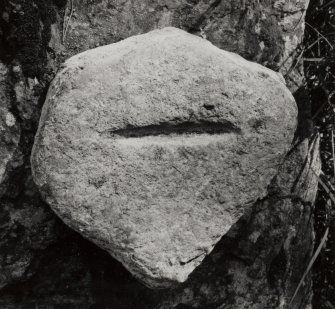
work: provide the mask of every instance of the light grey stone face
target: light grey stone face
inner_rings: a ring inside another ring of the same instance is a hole
[[[71,227],[110,253],[138,278],[151,287],[166,287],[176,282],[183,282],[213,248],[218,241],[241,216],[248,205],[265,196],[269,185],[290,146],[296,126],[297,109],[293,97],[278,74],[257,64],[249,62],[237,55],[219,49],[207,41],[175,28],[165,28],[76,55],[68,60],[51,85],[43,110],[31,158],[34,178],[45,199],[59,216]]]

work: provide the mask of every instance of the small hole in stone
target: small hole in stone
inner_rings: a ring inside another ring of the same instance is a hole
[[[203,107],[207,110],[212,110],[216,107],[213,105],[209,104],[205,104]]]

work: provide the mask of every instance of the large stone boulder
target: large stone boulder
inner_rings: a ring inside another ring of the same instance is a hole
[[[43,110],[31,160],[34,178],[45,199],[59,216],[71,227],[106,250],[125,265],[134,275],[152,287],[166,287],[175,282],[183,282],[233,224],[241,217],[246,207],[265,196],[269,185],[290,146],[296,126],[296,105],[281,76],[265,67],[245,60],[239,56],[219,49],[206,40],[175,28],[164,28],[79,54],[67,60],[50,87]]]

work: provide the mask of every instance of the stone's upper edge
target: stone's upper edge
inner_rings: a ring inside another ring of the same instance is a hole
[[[213,43],[199,36],[194,35],[186,31],[179,28],[171,27],[166,27],[164,28],[156,29],[143,34],[140,34],[129,37],[121,41],[107,45],[97,47],[93,49],[84,51],[73,56],[65,61],[62,67],[64,69],[71,66],[77,66],[77,61],[87,56],[89,57],[92,55],[92,51],[99,52],[102,54],[104,54],[107,48],[108,50],[112,44],[112,46],[117,46],[120,44],[125,44],[140,40],[141,39],[146,36],[153,40],[152,34],[155,34],[160,37],[162,33],[168,33],[172,37],[177,37],[180,35],[187,36],[195,42],[197,40],[203,44],[208,44],[212,49],[216,51],[220,51],[224,56],[228,58],[238,66],[243,66],[243,68],[248,68],[249,65],[252,70],[258,69],[261,72],[269,74],[270,77],[277,81],[279,81],[285,85],[286,83],[284,78],[281,73],[274,71],[259,64],[255,62],[249,61],[245,59],[241,56],[237,54],[221,49],[213,44]]]
[[[194,48],[195,41],[206,45],[217,55],[222,55],[222,58],[228,59],[238,67],[245,71],[248,71],[253,73],[258,72],[259,75],[263,75],[265,79],[272,80],[276,83],[284,85],[280,88],[285,94],[292,101],[292,105],[295,110],[295,114],[297,115],[297,108],[292,93],[285,87],[285,81],[280,73],[271,70],[257,63],[249,61],[238,55],[230,52],[225,51],[217,47],[205,39],[191,34],[181,29],[169,27],[153,30],[144,34],[140,34],[115,43],[99,47],[77,54],[66,61],[63,68],[58,74],[71,74],[72,71],[77,71],[80,75],[83,68],[83,64],[89,68],[94,61],[98,60],[107,66],[109,62],[124,57],[126,52],[136,50],[136,45],[142,47],[141,42],[145,40],[155,43],[156,36],[159,40],[161,36],[166,37],[162,34],[168,33],[169,39],[173,38],[172,42],[179,40],[180,36],[189,38],[189,41]],[[113,53],[113,51],[116,54],[110,60],[106,55]],[[110,131],[117,129],[126,130],[124,126],[112,128]],[[98,132],[107,131],[110,129],[105,127],[106,128],[99,128]],[[56,87],[61,87],[55,81],[52,85]],[[41,119],[45,118],[43,110]],[[144,126],[147,124],[144,123],[138,126]],[[158,125],[161,120],[157,119]],[[47,98],[46,105],[48,105],[48,100]],[[222,120],[227,121],[228,119]]]

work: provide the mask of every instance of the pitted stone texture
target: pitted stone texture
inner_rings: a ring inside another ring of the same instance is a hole
[[[13,157],[18,145],[20,137],[20,132],[19,127],[16,120],[14,116],[10,110],[11,105],[10,102],[10,87],[8,81],[9,69],[5,65],[0,62],[0,185],[2,184],[6,175],[8,169],[7,165],[11,163]],[[0,186],[0,195],[2,194],[2,190]]]
[[[151,287],[166,287],[175,282],[182,282],[213,248],[218,241],[241,216],[246,207],[266,195],[266,189],[277,170],[290,146],[296,125],[296,106],[292,96],[285,86],[281,77],[271,70],[245,60],[239,56],[219,49],[207,41],[175,28],[165,28],[127,39],[118,43],[102,47],[79,54],[68,60],[51,85],[42,114],[32,154],[33,176],[47,202],[66,223],[103,248],[120,261],[137,277]]]

